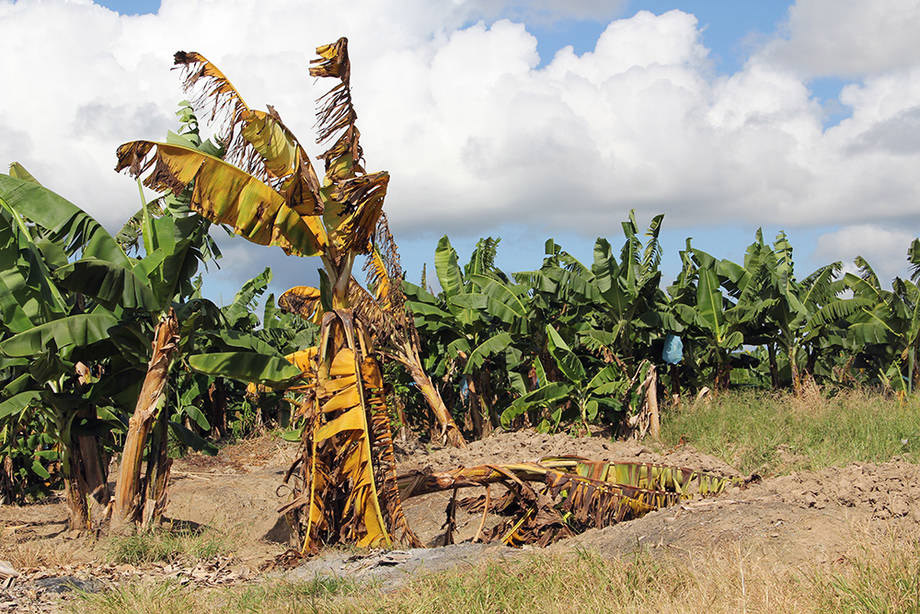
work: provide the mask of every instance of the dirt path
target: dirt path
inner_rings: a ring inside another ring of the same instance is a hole
[[[167,516],[183,526],[208,529],[226,537],[230,552],[188,566],[160,564],[134,566],[107,564],[107,541],[69,535],[65,527],[66,511],[61,503],[0,508],[0,560],[8,560],[21,574],[7,590],[0,585],[0,612],[54,611],[61,597],[71,595],[70,584],[93,591],[135,578],[171,578],[203,587],[252,581],[260,576],[259,567],[287,549],[288,530],[274,513],[287,494],[279,485],[296,446],[266,437],[225,448],[216,458],[193,455],[175,462]],[[689,502],[604,529],[593,530],[550,547],[557,552],[589,547],[609,556],[627,555],[639,548],[681,556],[740,549],[789,565],[807,562],[831,562],[851,555],[854,547],[885,534],[920,534],[920,466],[896,460],[881,464],[861,464],[766,479],[742,489],[736,487],[715,498]],[[417,444],[399,452],[400,469],[444,469],[488,463],[530,461],[546,456],[570,454],[597,459],[660,462],[727,474],[738,473],[724,462],[686,447],[658,453],[636,442],[612,442],[602,437],[581,437],[518,432],[502,434],[471,444],[468,449],[426,448]],[[393,553],[361,553],[332,551],[291,572],[292,579],[321,574],[347,574],[354,577],[406,578],[417,572],[517,555],[521,552],[501,547],[458,543],[473,538],[481,516],[457,512],[456,546],[434,550]],[[448,495],[440,493],[409,499],[404,505],[411,526],[425,542],[433,542],[441,531]]]

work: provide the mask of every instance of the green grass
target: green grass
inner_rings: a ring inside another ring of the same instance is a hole
[[[474,614],[524,612],[528,614],[550,614],[576,612],[650,612],[726,614],[737,612],[765,612],[920,613],[920,546],[903,541],[884,546],[875,544],[855,561],[803,568],[765,563],[757,552],[721,551],[688,559],[674,555],[655,557],[647,553],[608,558],[594,551],[577,551],[566,555],[541,553],[506,562],[488,564],[418,577],[399,587],[358,585],[346,579],[319,579],[296,583],[274,579],[250,586],[204,589],[170,583],[133,583],[99,594],[85,594],[67,606],[72,613],[120,614],[126,612],[173,614],[241,614],[349,612]]]
[[[116,536],[109,538],[106,548],[109,559],[115,563],[125,563],[133,565],[157,562],[191,562],[210,559],[229,551],[226,538],[216,532],[207,530],[201,531],[156,529],[126,536]]]
[[[748,392],[733,392],[677,410],[664,410],[662,417],[662,441],[667,446],[677,445],[681,438],[698,450],[721,458],[745,473],[754,472],[767,475],[845,465],[851,462],[884,462],[897,455],[916,463],[920,458],[920,399],[914,398],[903,401],[879,395],[853,392],[830,399],[817,398],[797,399],[791,395]]]

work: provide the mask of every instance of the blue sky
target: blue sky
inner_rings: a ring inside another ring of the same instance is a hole
[[[198,47],[227,72],[254,107],[272,102],[304,141],[311,141],[313,84],[301,77],[309,47],[343,31],[351,38],[356,100],[369,170],[388,168],[393,176],[387,206],[409,280],[417,280],[423,261],[430,264],[438,237],[447,233],[465,261],[480,235],[502,236],[498,263],[509,272],[539,267],[548,235],[588,263],[597,234],[620,244],[619,222],[635,207],[642,225],[658,212],[666,213],[662,236],[666,283],[676,274],[685,237],[717,256],[740,260],[759,226],[770,241],[783,228],[795,245],[800,276],[829,261],[864,255],[887,277],[902,272],[907,244],[920,224],[920,144],[920,56],[915,40],[920,24],[920,9],[913,0],[843,4],[830,0],[667,1],[663,0],[468,0],[464,3],[411,0],[356,3],[334,15],[310,7],[312,1],[180,0],[154,1],[97,1],[124,17],[116,18],[64,0],[0,0],[0,51],[11,55],[33,43],[23,33],[42,27],[49,42],[39,55],[0,67],[3,81],[31,80],[31,96],[13,92],[0,99],[0,164],[17,158],[113,228],[130,215],[136,193],[132,182],[110,172],[113,147],[129,138],[158,138],[173,125],[172,108],[181,95],[163,49]],[[315,283],[317,263],[285,258],[279,250],[255,248],[231,239],[221,270],[207,274],[206,291],[227,301],[241,281],[270,264],[276,271],[275,292],[295,283]],[[46,155],[48,148],[62,150],[67,166]],[[28,74],[59,70],[39,83]],[[527,48],[535,42],[539,60],[532,65]],[[569,45],[575,55],[556,58]]]

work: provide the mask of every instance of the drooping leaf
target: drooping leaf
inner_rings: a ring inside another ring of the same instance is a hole
[[[49,230],[55,239],[67,246],[68,253],[81,252],[83,257],[94,257],[124,266],[130,266],[126,256],[116,242],[101,225],[77,206],[37,183],[0,174],[0,199],[25,218]]]
[[[513,342],[511,335],[506,332],[499,332],[481,343],[470,353],[466,366],[464,368],[464,374],[470,374],[481,367],[487,358],[505,351]]]
[[[219,159],[190,148],[149,141],[133,141],[119,147],[117,171],[128,169],[133,176],[138,177],[150,171],[143,183],[150,188],[159,191],[183,192],[189,185],[193,185],[190,207],[211,222],[231,226],[235,233],[257,244],[280,246],[286,253],[305,256],[322,254],[327,244],[326,232],[319,217],[308,215],[302,216],[287,204],[283,196],[253,176]]]
[[[184,445],[192,449],[203,453],[210,456],[214,456],[220,451],[214,444],[198,435],[180,423],[170,420],[168,423],[170,429],[177,439]]]
[[[569,381],[578,384],[582,383],[586,376],[584,367],[578,358],[565,342],[552,325],[547,324],[546,329],[548,345],[548,349],[558,368]]]
[[[29,390],[21,392],[1,401],[0,402],[0,419],[6,418],[7,416],[19,413],[25,409],[30,405],[36,403],[40,400],[40,392],[36,390]]]
[[[117,324],[117,320],[110,312],[73,315],[42,324],[24,332],[16,334],[0,343],[0,353],[13,357],[24,357],[34,355],[43,351],[52,340],[55,344],[56,348],[60,350],[74,346],[84,346],[108,338],[108,330]]]
[[[189,365],[196,371],[210,375],[230,378],[245,382],[256,382],[270,386],[285,387],[301,376],[301,371],[282,357],[266,355],[253,352],[221,352],[217,353],[193,355],[188,358]]]
[[[96,258],[83,258],[77,261],[55,269],[53,273],[63,288],[89,296],[110,309],[118,307],[129,309],[141,309],[153,312],[162,307],[145,280],[138,277],[131,268],[127,268]]]

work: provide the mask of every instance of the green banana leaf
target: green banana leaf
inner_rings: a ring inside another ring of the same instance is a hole
[[[145,279],[138,277],[132,269],[95,258],[84,258],[54,270],[53,274],[63,288],[92,297],[109,309],[120,307],[128,309],[141,309],[147,311],[156,311],[162,307]]]
[[[116,318],[109,312],[98,313],[82,314],[65,317],[37,326],[29,330],[15,335],[0,343],[0,353],[10,357],[23,357],[35,355],[43,351],[52,339],[59,350],[74,346],[85,346],[107,338],[109,329],[118,323]]]
[[[226,377],[244,382],[257,382],[265,385],[282,388],[287,386],[302,375],[301,371],[282,357],[266,355],[253,352],[222,352],[218,353],[193,355],[188,358],[189,365],[196,371],[210,375]]]

